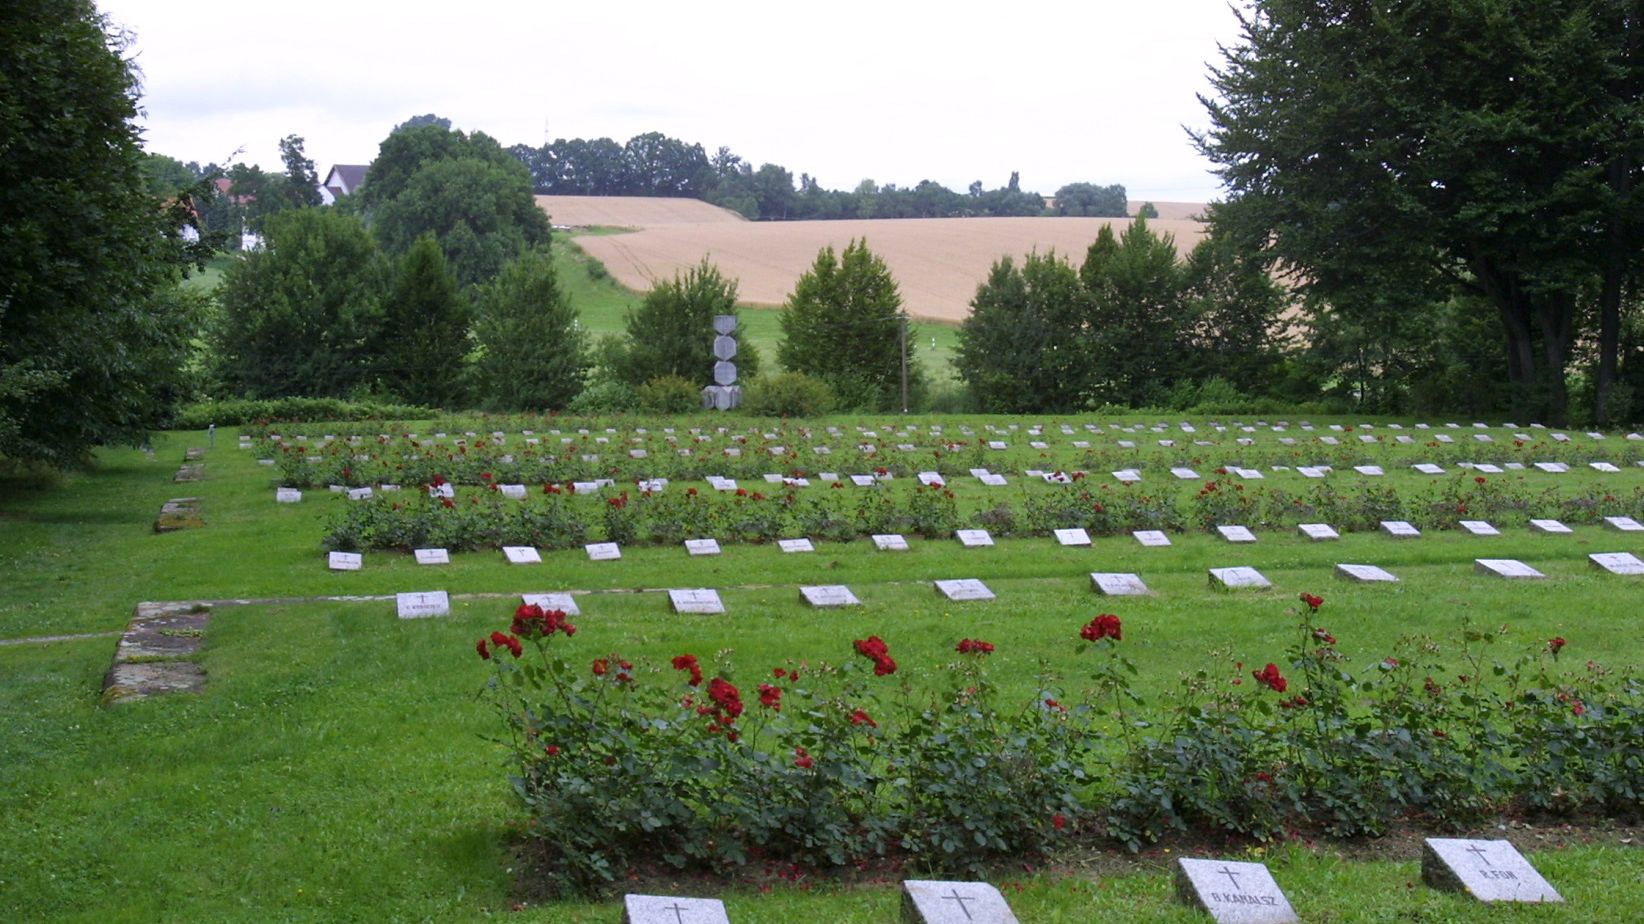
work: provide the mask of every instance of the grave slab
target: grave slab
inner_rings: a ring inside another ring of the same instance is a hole
[[[903,882],[901,917],[902,924],[1020,924],[995,886],[978,882],[908,880]]]
[[[1508,579],[1544,579],[1545,575],[1521,561],[1506,559],[1475,559],[1475,569],[1477,573]]]
[[[1060,546],[1088,546],[1092,544],[1091,538],[1086,530],[1082,528],[1071,528],[1054,530],[1054,536]]]
[[[725,610],[717,590],[705,588],[696,589],[672,589],[668,591],[670,602],[675,612],[681,614],[705,614],[712,615],[723,614]]]
[[[884,551],[909,551],[909,546],[905,538],[899,534],[876,534],[871,537],[877,549]]]
[[[522,484],[503,484],[498,487],[499,493],[506,498],[520,500],[526,498],[526,487]]]
[[[1317,523],[1298,524],[1298,530],[1301,535],[1313,541],[1323,541],[1336,540],[1340,538],[1339,534],[1334,528],[1327,524]]]
[[[958,579],[954,580],[938,580],[934,582],[936,591],[954,602],[983,601],[995,599],[995,595],[982,581],[975,579]]]
[[[328,569],[335,571],[357,571],[361,569],[363,562],[363,555],[359,553],[339,552],[329,552],[328,557]]]
[[[538,551],[533,547],[507,546],[502,548],[507,561],[512,564],[520,565],[529,564],[540,564],[542,560]]]
[[[783,553],[793,554],[815,552],[814,546],[809,538],[779,539],[777,545]]]
[[[713,556],[721,554],[721,547],[715,538],[685,540],[684,544],[686,549],[691,556]]]
[[[1532,531],[1545,534],[1567,535],[1573,533],[1572,529],[1558,520],[1552,519],[1530,519],[1529,526]]]
[[[1113,478],[1123,483],[1131,483],[1140,482],[1142,478],[1139,471],[1134,469],[1125,469],[1111,472]]]
[[[1362,475],[1375,477],[1380,476],[1384,476],[1385,472],[1381,466],[1373,465],[1360,465],[1353,467],[1355,471]]]
[[[955,532],[956,537],[965,548],[990,547],[994,545],[993,539],[986,530],[972,529],[962,529]]]
[[[427,592],[396,593],[396,616],[401,619],[428,618],[446,616],[450,615],[450,603],[447,591],[431,591]]]
[[[1616,553],[1594,553],[1587,556],[1594,567],[1613,574],[1630,576],[1639,575],[1644,575],[1644,563],[1635,554],[1624,552]]]
[[[1133,537],[1144,547],[1167,547],[1173,544],[1165,532],[1157,530],[1141,530],[1132,532]]]
[[[1172,475],[1178,479],[1183,480],[1197,480],[1200,476],[1195,470],[1185,467],[1175,467],[1170,470]]]
[[[1262,588],[1272,587],[1270,583],[1255,567],[1239,566],[1237,567],[1215,568],[1209,569],[1209,580],[1212,585],[1218,585],[1225,589]]]
[[[573,595],[568,593],[558,592],[522,594],[521,599],[524,605],[538,605],[545,611],[557,610],[563,612],[569,616],[581,616],[580,609]]]
[[[1359,583],[1398,583],[1398,578],[1387,571],[1377,566],[1361,564],[1336,564],[1334,571],[1336,577],[1347,581]]]
[[[1217,532],[1228,542],[1237,543],[1253,543],[1257,541],[1254,535],[1248,527],[1236,525],[1225,525],[1216,527]]]
[[[1421,534],[1419,530],[1407,521],[1380,521],[1380,531],[1393,538],[1406,539],[1419,538]]]
[[[1565,463],[1557,462],[1537,462],[1533,464],[1535,468],[1546,473],[1556,474],[1567,473],[1569,469]]]
[[[276,488],[276,503],[299,503],[302,499],[302,492],[294,488]]]
[[[590,561],[612,561],[621,559],[621,553],[619,545],[613,542],[606,542],[602,543],[585,544],[585,551]]]
[[[1622,470],[1613,463],[1607,462],[1591,462],[1590,467],[1594,470],[1603,473],[1618,473]]]
[[[723,903],[717,899],[689,898],[628,894],[624,896],[623,924],[730,924]]]
[[[1481,537],[1495,537],[1500,535],[1500,531],[1486,521],[1472,520],[1463,520],[1458,522],[1458,526],[1463,530],[1474,536]]]
[[[1508,902],[1563,903],[1563,898],[1507,840],[1427,838],[1424,842],[1422,856],[1422,878],[1427,885],[1440,890],[1465,892],[1482,902]]]
[[[443,548],[414,549],[415,562],[419,565],[444,565],[450,563],[448,550]]]
[[[1644,526],[1632,517],[1622,516],[1608,516],[1604,518],[1606,526],[1612,529],[1623,532],[1644,532]]]
[[[1177,859],[1175,879],[1177,897],[1183,902],[1206,912],[1219,924],[1285,924],[1299,921],[1292,907],[1264,864],[1189,858]]]
[[[1442,467],[1432,463],[1420,463],[1412,466],[1413,469],[1419,473],[1431,475],[1440,475],[1446,473]]]
[[[800,586],[800,595],[804,602],[813,607],[824,608],[862,605],[860,601],[847,586],[843,585]]]
[[[1136,573],[1112,573],[1094,572],[1090,574],[1094,591],[1102,595],[1109,596],[1133,596],[1150,595],[1151,591]]]

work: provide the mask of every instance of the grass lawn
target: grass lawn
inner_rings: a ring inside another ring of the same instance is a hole
[[[540,567],[508,566],[496,552],[457,554],[448,568],[419,568],[405,556],[370,552],[360,573],[327,572],[317,543],[328,516],[348,501],[317,491],[299,505],[275,505],[269,474],[224,431],[208,454],[204,482],[172,484],[184,447],[205,444],[201,433],[157,434],[153,459],[135,450],[106,450],[89,473],[0,484],[1,640],[120,630],[137,601],[379,594],[434,589],[496,597],[457,600],[450,619],[399,622],[383,600],[219,607],[199,656],[210,677],[204,692],[99,708],[96,695],[116,642],[108,637],[0,646],[0,920],[477,920],[508,913],[513,903],[506,832],[515,816],[498,750],[484,739],[496,721],[475,694],[487,675],[472,641],[505,623],[516,592],[585,590],[572,654],[591,658],[615,651],[656,673],[680,650],[725,657],[746,678],[791,659],[847,660],[850,639],[878,633],[888,641],[915,693],[937,680],[959,637],[984,637],[999,646],[989,668],[1008,696],[1031,696],[1041,663],[1060,676],[1065,699],[1079,699],[1089,668],[1073,654],[1078,626],[1101,610],[1121,613],[1140,692],[1151,702],[1167,702],[1185,672],[1278,660],[1294,632],[1298,592],[1324,595],[1322,618],[1357,671],[1394,652],[1405,635],[1447,640],[1464,622],[1508,630],[1492,654],[1506,660],[1559,634],[1569,640],[1563,665],[1577,671],[1590,657],[1617,668],[1644,664],[1635,616],[1644,606],[1644,580],[1599,574],[1584,559],[1590,551],[1644,551],[1640,539],[1584,524],[1569,536],[1540,536],[1514,524],[1493,540],[1437,531],[1412,542],[1360,533],[1327,544],[1265,531],[1254,546],[1235,547],[1203,533],[1176,535],[1170,549],[1144,549],[1128,538],[1098,538],[1092,548],[1063,548],[1044,538],[1003,540],[991,550],[913,539],[910,553],[877,553],[869,543],[825,544],[806,556],[729,543],[720,558],[690,559],[681,548],[631,547],[620,562],[590,563],[580,551],[549,553]],[[1544,828],[1530,858],[1570,903],[1564,908],[1491,909],[1421,886],[1412,841],[1273,849],[1262,855],[1305,921],[1576,921],[1644,919],[1644,854],[1607,836]],[[1002,870],[996,879],[1024,922],[1206,920],[1174,903],[1167,867],[1174,854],[1159,849],[1136,858],[1076,851],[1040,871]],[[732,889],[725,897],[734,922],[896,920],[895,883],[817,884]],[[558,922],[618,921],[617,901],[533,903],[511,919]],[[728,605],[725,617],[674,617],[657,587],[717,586]],[[200,496],[207,528],[155,536],[149,525],[167,497]],[[1269,591],[1222,593],[1206,587],[1206,567],[1253,563],[1275,583]],[[865,603],[859,610],[820,613],[798,604],[798,584],[847,583]],[[1137,571],[1156,594],[1128,601],[1094,597],[1087,573]],[[950,604],[927,583],[941,577],[981,577],[1000,597],[991,604]],[[1475,575],[1473,558],[1522,558],[1549,575],[1544,582],[1508,582]],[[1348,585],[1330,577],[1335,562],[1378,563],[1402,578],[1393,586]],[[1629,492],[1644,482],[1636,465],[1607,483]],[[1418,475],[1388,475],[1400,490],[1420,488]],[[1156,469],[1170,452],[1138,449]],[[683,895],[718,890],[687,881]],[[1572,485],[1600,476],[1572,471]]]

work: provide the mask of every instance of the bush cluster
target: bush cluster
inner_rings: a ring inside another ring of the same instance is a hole
[[[1168,703],[1150,708],[1130,688],[1138,667],[1122,654],[1125,628],[1116,614],[1102,614],[1068,633],[1095,662],[1090,703],[1064,702],[1056,675],[1042,671],[1027,702],[1005,703],[985,665],[995,646],[981,639],[960,639],[942,664],[919,652],[936,685],[913,683],[884,638],[857,639],[841,661],[793,661],[754,670],[681,652],[667,666],[630,663],[620,653],[579,651],[565,614],[526,605],[475,648],[495,666],[485,691],[498,713],[514,792],[562,890],[593,891],[644,863],[718,872],[759,860],[824,869],[882,861],[971,874],[992,861],[1038,857],[1075,833],[1139,849],[1175,831],[1270,841],[1307,833],[1374,836],[1402,819],[1449,827],[1508,810],[1566,814],[1591,811],[1636,817],[1644,773],[1635,745],[1644,730],[1644,688],[1589,661],[1585,669],[1561,670],[1562,637],[1504,664],[1489,657],[1501,633],[1466,628],[1448,659],[1430,639],[1410,639],[1382,660],[1356,670],[1316,615],[1324,600],[1304,593],[1294,642],[1279,662],[1196,673]]]

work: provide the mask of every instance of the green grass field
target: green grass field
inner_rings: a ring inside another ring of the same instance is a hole
[[[203,433],[157,434],[153,458],[133,450],[106,450],[91,472],[0,484],[0,566],[7,578],[0,620],[0,806],[0,918],[7,920],[478,920],[506,913],[515,902],[507,833],[515,815],[498,749],[486,741],[494,720],[475,693],[489,674],[471,650],[474,639],[505,623],[516,593],[577,589],[583,614],[573,650],[592,658],[615,650],[653,672],[682,649],[724,656],[750,676],[789,659],[847,660],[850,638],[886,637],[915,687],[928,682],[961,637],[985,637],[999,646],[990,670],[1008,695],[1027,695],[1041,664],[1061,675],[1067,699],[1080,699],[1087,667],[1073,655],[1077,628],[1098,611],[1121,613],[1143,696],[1165,704],[1184,672],[1277,660],[1293,635],[1300,591],[1324,595],[1322,616],[1355,670],[1374,664],[1410,635],[1446,640],[1465,622],[1508,630],[1494,654],[1506,658],[1562,635],[1572,670],[1591,658],[1624,669],[1644,664],[1644,641],[1634,629],[1644,582],[1597,573],[1584,559],[1590,551],[1644,551],[1638,538],[1583,524],[1570,536],[1540,536],[1514,525],[1494,540],[1441,531],[1403,543],[1367,532],[1320,544],[1274,530],[1237,549],[1205,533],[1174,535],[1171,549],[1144,549],[1127,537],[1098,538],[1092,548],[1062,548],[1045,538],[1006,539],[990,550],[915,539],[908,554],[877,553],[869,543],[821,544],[814,555],[785,555],[768,546],[729,545],[718,559],[691,559],[679,548],[631,547],[619,563],[590,563],[580,551],[548,553],[541,567],[508,566],[495,552],[458,554],[446,569],[419,568],[405,556],[370,552],[360,573],[327,572],[318,543],[326,520],[347,501],[320,490],[298,505],[275,505],[270,475],[224,431],[208,454],[204,482],[172,484],[184,447],[205,445]],[[137,601],[384,594],[435,588],[463,596],[449,619],[399,622],[385,600],[218,607],[199,656],[210,677],[204,692],[101,708],[97,695],[116,643],[112,636],[45,642],[39,636],[119,632]],[[1294,845],[1263,854],[1305,921],[1486,921],[1505,913],[1421,886],[1411,838],[1385,843]],[[1173,902],[1164,848],[1132,858],[1090,845],[1035,871],[1001,869],[997,877],[1022,921],[1203,920]],[[1538,867],[1569,901],[1568,907],[1512,909],[1514,920],[1626,920],[1644,917],[1644,854],[1600,830],[1524,832]],[[761,923],[816,918],[865,924],[896,919],[894,882],[820,883],[726,892],[732,921]],[[530,903],[516,919],[561,922],[618,921],[617,901]],[[725,617],[674,617],[656,588],[720,587],[729,610]],[[201,497],[206,528],[156,536],[149,527],[163,500],[183,494]],[[797,602],[800,583],[847,583],[865,603],[851,612],[813,612]],[[1269,591],[1226,593],[1207,588],[1206,567],[1254,563],[1274,582]],[[1093,570],[1139,572],[1156,595],[1128,601],[1095,597],[1087,576]],[[936,597],[928,581],[942,577],[981,577],[1000,597],[993,603],[953,604]],[[1475,575],[1473,558],[1520,557],[1549,575],[1543,582],[1508,582]],[[1330,577],[1340,561],[1378,563],[1402,578],[1393,586],[1348,585]],[[1572,471],[1571,485],[1606,478],[1619,494],[1644,486],[1644,468],[1611,475]],[[1175,450],[1143,445],[1132,455],[1153,477]],[[682,894],[720,891],[712,884],[681,882]],[[1414,491],[1420,476],[1399,473],[1387,480]],[[1010,465],[1031,464],[1036,454],[1011,449]]]

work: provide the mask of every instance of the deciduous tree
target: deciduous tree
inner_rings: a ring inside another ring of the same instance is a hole
[[[668,281],[655,283],[638,308],[627,315],[623,341],[613,360],[617,377],[635,388],[662,376],[677,376],[700,386],[709,384],[714,360],[712,346],[716,336],[712,319],[717,315],[736,315],[737,282],[722,275],[705,257],[698,265]],[[759,355],[749,344],[741,344],[734,360],[741,378],[748,379],[758,375]]]
[[[906,317],[897,285],[883,259],[869,251],[866,241],[852,240],[840,256],[829,246],[820,251],[811,269],[800,277],[786,303],[781,322],[783,337],[778,353],[784,368],[819,378],[831,386],[844,405],[880,410],[900,407],[899,391],[904,345],[907,357],[910,391],[922,388],[922,379],[914,358],[915,342],[902,338]]]
[[[965,382],[983,411],[994,413],[1034,413],[1075,411],[1082,406],[1088,383],[1089,366],[1084,323],[1088,300],[1076,269],[1053,253],[1042,255],[1030,253],[1019,269],[1008,255],[995,263],[971,302],[971,314],[962,325],[954,365],[960,379]]]

